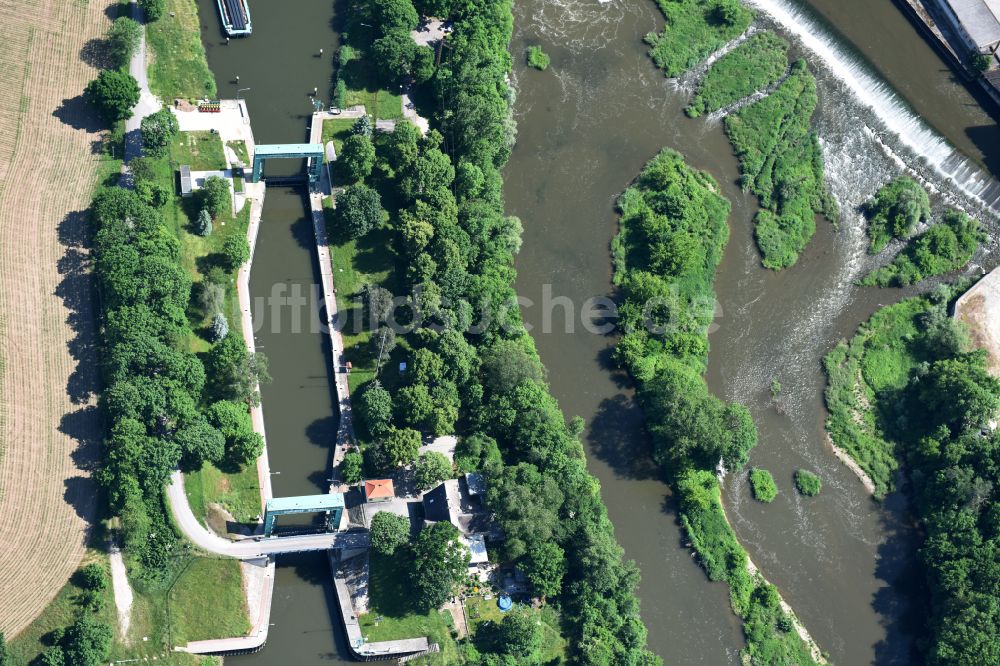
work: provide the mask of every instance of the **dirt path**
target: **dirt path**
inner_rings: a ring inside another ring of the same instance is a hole
[[[0,603],[0,628],[10,637],[20,631],[47,605],[78,565],[84,551],[85,532],[95,512],[95,490],[89,476],[97,459],[102,426],[95,406],[97,382],[91,292],[86,260],[87,209],[100,159],[94,150],[100,128],[80,95],[100,63],[99,41],[110,25],[106,11],[114,0],[92,0],[88,3],[59,0],[0,0],[0,145],[0,471]]]

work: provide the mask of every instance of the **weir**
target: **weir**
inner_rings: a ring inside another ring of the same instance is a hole
[[[850,53],[817,21],[787,0],[747,0],[748,4],[766,14],[823,62],[827,67],[854,95],[862,104],[872,110],[884,127],[937,174],[952,183],[960,192],[981,204],[996,217],[1000,217],[1000,182],[989,176],[968,158],[961,154],[914,112],[889,84],[873,73],[867,64],[860,57]]]

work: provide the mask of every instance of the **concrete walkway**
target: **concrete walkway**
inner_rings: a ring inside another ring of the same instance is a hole
[[[134,596],[128,580],[127,571],[120,549],[116,540],[112,538],[109,542],[109,559],[113,592],[119,624],[120,633],[123,639],[127,641],[131,617],[131,612]]]
[[[973,344],[979,348],[985,349],[987,353],[987,368],[993,376],[1000,377],[1000,267],[986,275],[955,302],[955,318],[968,326]]]
[[[143,26],[140,43],[130,61],[129,71],[139,84],[140,90],[140,99],[134,108],[132,117],[126,121],[125,152],[125,159],[126,163],[132,159],[141,156],[142,150],[140,127],[142,119],[162,109],[161,101],[149,90],[148,78],[146,68],[146,41],[141,8],[137,5],[136,0],[132,0],[131,5],[132,18]]]

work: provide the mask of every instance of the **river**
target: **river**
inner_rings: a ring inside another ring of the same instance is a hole
[[[748,403],[762,435],[750,463],[772,470],[783,494],[769,507],[750,500],[744,475],[731,475],[725,484],[726,508],[743,544],[837,664],[912,664],[913,626],[922,600],[906,596],[913,586],[913,533],[898,495],[877,506],[824,444],[821,356],[879,306],[903,295],[899,291],[858,290],[851,283],[873,264],[864,254],[863,223],[854,208],[906,163],[947,199],[975,207],[963,182],[976,184],[972,195],[990,185],[973,164],[1000,165],[996,126],[894,5],[856,0],[809,0],[817,15],[798,15],[852,64],[854,75],[884,76],[927,122],[923,123],[901,102],[895,109],[859,105],[844,78],[852,72],[805,51],[819,78],[820,103],[816,124],[827,155],[828,179],[845,212],[838,229],[820,219],[817,235],[795,268],[777,274],[760,268],[750,229],[756,202],[737,187],[738,166],[717,119],[687,119],[681,112],[691,81],[666,81],[647,59],[641,37],[663,23],[653,3],[642,0],[528,0],[515,4],[514,75],[519,140],[505,174],[508,211],[524,220],[524,246],[518,258],[518,292],[536,303],[523,309],[565,414],[584,416],[590,469],[599,479],[620,542],[642,571],[641,598],[651,648],[669,664],[735,664],[744,637],[723,585],[709,583],[683,543],[668,492],[646,454],[648,446],[628,381],[610,362],[614,339],[586,332],[579,322],[584,299],[611,293],[608,244],[615,231],[614,198],[662,146],[682,150],[692,165],[712,173],[733,205],[732,236],[716,281],[721,313],[712,333],[708,382],[718,395]],[[259,143],[303,141],[313,86],[326,94],[335,39],[329,2],[253,3],[254,35],[228,44],[220,37],[214,0],[199,0],[205,45],[223,97],[232,97],[243,87]],[[262,390],[276,495],[311,493],[323,488],[335,415],[323,337],[313,331],[294,332],[288,313],[254,305],[258,346],[269,356],[274,382]],[[280,560],[269,645],[257,655],[232,659],[238,664],[346,663],[323,555]],[[317,276],[303,196],[296,190],[269,188],[251,282],[254,299],[268,297],[277,283],[308,297]],[[804,501],[792,489],[791,473],[800,466],[815,470],[825,482],[821,497]],[[527,45],[538,43],[553,57],[548,72],[526,71],[522,55]],[[568,332],[562,306],[545,316],[545,293],[570,298],[572,330]],[[918,138],[909,145],[885,127],[890,114]],[[943,135],[968,158],[926,138]],[[783,385],[776,405],[769,392],[772,378]],[[765,16],[757,25],[790,30]]]

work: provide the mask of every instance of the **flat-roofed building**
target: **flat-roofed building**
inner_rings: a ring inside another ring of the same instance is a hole
[[[984,54],[995,53],[1000,45],[1000,0],[936,0],[942,11],[959,35],[966,43],[969,50]]]

